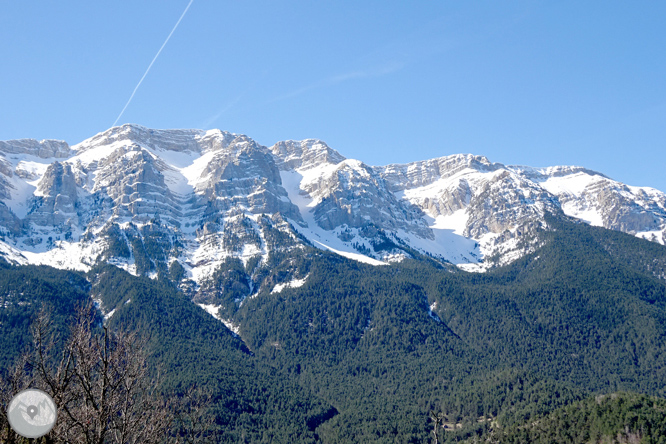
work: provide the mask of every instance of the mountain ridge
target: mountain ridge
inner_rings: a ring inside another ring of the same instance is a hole
[[[183,269],[185,279],[200,285],[228,258],[239,258],[244,265],[256,260],[263,264],[274,249],[301,248],[304,242],[353,259],[379,265],[424,255],[469,271],[481,271],[516,260],[537,247],[536,231],[548,228],[545,214],[574,218],[596,226],[625,232],[662,244],[666,243],[666,194],[653,188],[628,186],[584,167],[562,166],[543,168],[508,166],[473,154],[458,154],[404,164],[373,166],[345,157],[319,139],[281,141],[267,148],[246,136],[219,130],[156,130],[129,124],[104,131],[72,147],[61,141],[26,139],[0,142],[0,251],[10,261],[84,270],[103,260],[135,273],[156,276],[175,266]],[[289,241],[272,245],[266,240],[278,236]]]
[[[433,430],[432,411],[444,415],[448,443],[472,436],[493,437],[492,433],[535,420],[584,397],[626,390],[664,397],[666,301],[666,248],[656,243],[548,213],[545,219],[548,230],[539,230],[536,251],[486,273],[467,273],[431,260],[406,260],[387,266],[373,266],[301,243],[290,244],[289,223],[275,215],[260,215],[255,219],[239,214],[230,218],[235,225],[218,237],[222,247],[266,246],[269,253],[263,264],[255,257],[229,256],[193,292],[183,294],[175,286],[183,272],[175,265],[157,277],[133,276],[115,266],[100,264],[87,273],[32,266],[13,266],[0,261],[3,312],[0,327],[8,344],[17,335],[27,336],[29,321],[43,301],[55,305],[54,313],[70,314],[77,301],[92,299],[99,303],[100,315],[109,327],[136,329],[151,340],[148,345],[157,368],[164,368],[167,388],[184,388],[195,382],[213,390],[216,399],[213,412],[225,442],[239,442],[244,435],[257,442],[268,429],[276,442],[426,442]],[[116,258],[134,254],[137,267],[165,246],[165,222],[156,220],[142,226],[130,223],[105,237],[117,240],[127,235],[126,250],[115,244]],[[247,236],[230,243],[229,236]],[[141,257],[141,248],[154,253]],[[257,240],[252,233],[266,234]]]

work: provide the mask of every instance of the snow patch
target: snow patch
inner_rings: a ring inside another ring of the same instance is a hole
[[[285,288],[298,288],[304,285],[309,275],[308,275],[301,279],[295,279],[289,282],[275,285],[271,292],[272,293],[279,293]]]
[[[223,323],[235,336],[239,336],[240,332],[240,325],[233,324],[231,320],[224,319],[220,317],[219,312],[221,305],[207,304],[196,304],[216,319]]]
[[[427,216],[425,218],[434,235],[434,240],[423,238],[400,229],[397,236],[406,241],[409,245],[422,253],[426,253],[443,259],[455,265],[477,264],[483,256],[480,246],[475,240],[462,235],[469,216],[464,208],[450,215],[434,218]]]
[[[73,164],[80,160],[82,165],[87,166],[95,163],[95,164],[105,159],[115,152],[117,149],[124,148],[132,145],[132,142],[125,140],[118,140],[120,141],[115,141],[109,144],[93,145],[91,148],[85,141],[80,144],[73,146],[72,149],[78,153],[67,161]]]
[[[331,164],[324,164],[317,167],[304,170],[292,171],[280,171],[282,183],[291,201],[299,208],[301,216],[308,226],[306,228],[294,221],[289,221],[297,232],[307,238],[317,247],[323,250],[327,250],[354,260],[372,265],[387,265],[387,263],[359,253],[350,245],[339,239],[334,231],[327,231],[317,225],[311,209],[318,203],[303,188],[304,184],[317,180],[322,176],[335,170],[336,166]]]
[[[22,250],[22,255],[27,259],[29,263],[37,265],[48,265],[56,268],[83,271],[87,273],[95,263],[96,259],[103,250],[103,246],[98,242],[89,243],[77,242],[54,241],[51,247],[45,241],[30,250]]]
[[[25,265],[29,264],[29,260],[23,255],[23,252],[13,247],[2,241],[0,241],[0,254],[3,258],[11,263],[18,265]]]
[[[180,169],[180,174],[185,177],[189,185],[196,189],[198,184],[207,178],[201,176],[206,168],[216,155],[214,151],[210,151],[195,159],[190,165]]]
[[[219,308],[221,307],[220,305],[208,304],[196,304],[200,307],[215,318],[219,320],[220,320],[219,313]]]
[[[429,316],[437,322],[439,323],[443,322],[441,320],[434,312],[437,306],[437,302],[436,301],[432,303],[429,308]]]

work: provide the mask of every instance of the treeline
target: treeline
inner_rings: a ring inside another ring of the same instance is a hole
[[[73,319],[75,308],[90,299],[90,286],[83,273],[66,272],[45,266],[12,266],[0,258],[0,336],[2,343],[0,350],[0,369],[8,369],[14,361],[32,342],[30,327],[39,308],[43,305],[49,307],[54,331],[56,331],[61,339],[67,336],[69,325]]]
[[[190,417],[198,412],[192,410],[203,397],[207,399],[205,410],[207,424],[203,435],[209,442],[232,443],[244,442],[313,443],[317,441],[315,431],[317,426],[337,413],[332,406],[307,394],[297,384],[275,377],[252,353],[245,345],[219,322],[191,302],[169,282],[135,277],[113,266],[103,266],[92,271],[87,275],[42,267],[13,267],[5,264],[0,273],[5,282],[15,282],[14,286],[3,287],[23,295],[29,304],[16,304],[23,309],[13,313],[13,325],[23,329],[21,337],[26,337],[19,350],[33,355],[31,329],[42,301],[51,302],[61,296],[59,307],[46,304],[53,315],[48,323],[55,341],[52,348],[57,357],[67,346],[76,307],[94,297],[105,311],[116,310],[103,327],[101,313],[97,312],[96,321],[91,325],[96,334],[119,331],[136,332],[143,340],[133,340],[131,346],[135,352],[145,356],[145,371],[147,380],[158,381],[155,386],[145,387],[143,392],[156,392],[166,407],[165,413],[189,412]],[[17,350],[0,369],[4,382],[20,375],[20,383],[14,384],[14,389],[2,391],[9,397],[25,386],[45,385],[35,377],[33,363],[27,367],[11,365],[21,356]],[[159,442],[167,442],[171,439],[192,442],[192,428],[182,423]],[[14,277],[34,272],[36,282],[25,278],[26,286]],[[72,294],[62,290],[81,283],[81,292]],[[203,390],[203,396],[192,393],[192,386]],[[66,442],[55,436],[51,442]],[[2,336],[3,344],[7,343],[8,336]],[[75,439],[67,442],[88,442]],[[101,442],[115,442],[109,438]]]
[[[582,398],[584,394],[630,390],[666,396],[666,340],[666,285],[655,274],[649,258],[658,252],[664,258],[666,249],[620,233],[610,233],[617,248],[610,250],[599,230],[584,225],[562,224],[544,235],[542,249],[507,267],[483,274],[469,274],[450,267],[442,268],[410,260],[387,267],[371,267],[322,253],[311,259],[309,276],[304,286],[270,294],[271,286],[239,308],[235,320],[242,325],[241,336],[250,348],[281,375],[297,379],[302,386],[336,406],[340,414],[317,430],[325,442],[416,442],[427,439],[433,425],[428,418],[431,410],[446,414],[450,428],[469,430],[448,434],[449,439],[466,433],[489,432],[492,421],[505,425],[533,418]],[[282,273],[281,264],[275,264],[274,273]],[[623,260],[627,255],[636,258],[630,262]],[[395,406],[400,406],[400,415],[395,415]]]
[[[117,308],[107,325],[138,330],[149,339],[146,346],[149,353],[148,362],[163,373],[161,385],[166,392],[181,394],[193,385],[206,388],[212,395],[211,411],[215,418],[216,439],[222,443],[253,442],[316,442],[314,430],[319,424],[337,413],[332,406],[310,395],[288,379],[276,378],[269,368],[257,359],[246,345],[220,322],[195,305],[169,282],[133,276],[112,266],[104,266],[92,271],[89,276],[93,284],[93,291],[98,293],[106,310]]]
[[[112,329],[139,331],[146,337],[147,369],[161,374],[160,389],[177,397],[185,397],[189,386],[197,384],[211,391],[210,408],[217,442],[368,443],[423,443],[432,440],[437,428],[440,442],[497,437],[497,431],[521,433],[531,424],[583,401],[587,396],[626,391],[666,398],[666,286],[659,276],[666,248],[619,233],[611,233],[583,225],[550,221],[554,230],[542,233],[542,248],[507,267],[482,274],[471,274],[431,261],[412,260],[377,268],[314,249],[275,252],[265,263],[230,260],[197,290],[185,295],[167,273],[154,280],[133,276],[113,266],[100,266],[86,275],[47,269],[4,266],[0,271],[0,286],[11,299],[25,292],[21,282],[38,287],[39,299],[62,298],[62,306],[94,296],[105,313],[115,310],[106,325]],[[239,338],[191,301],[224,304],[224,316],[241,327]],[[14,317],[2,334],[11,335],[15,325],[29,325],[30,305],[11,304],[5,315]],[[307,277],[303,286],[272,293],[274,285]],[[62,325],[66,325],[68,308],[62,308]],[[17,353],[20,347],[6,352],[8,357]]]

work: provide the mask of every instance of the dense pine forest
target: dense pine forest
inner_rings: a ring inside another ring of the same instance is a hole
[[[22,352],[30,353],[33,342],[31,328],[41,307],[47,307],[58,348],[66,342],[76,309],[92,298],[103,313],[115,312],[104,322],[101,314],[95,328],[136,332],[141,337],[149,373],[159,377],[159,392],[167,398],[186,398],[190,387],[202,388],[210,396],[201,410],[210,421],[200,441],[238,443],[360,443],[493,442],[633,442],[663,442],[666,401],[666,247],[626,235],[571,222],[549,221],[552,230],[540,233],[540,248],[510,265],[482,274],[471,274],[424,257],[376,268],[312,248],[298,254],[274,253],[266,264],[229,262],[198,293],[179,283],[183,270],[163,270],[156,279],[133,276],[113,266],[101,264],[86,274],[35,266],[0,265],[0,332],[2,343],[0,364],[5,380]],[[220,315],[241,327],[238,336],[192,301],[211,300],[223,305]],[[272,292],[275,285],[294,278],[306,279],[301,287]],[[247,275],[262,276],[258,293],[248,290]]]

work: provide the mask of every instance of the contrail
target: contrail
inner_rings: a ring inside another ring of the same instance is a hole
[[[156,60],[180,23],[190,7],[194,0],[190,0],[187,6],[166,39],[152,60],[150,64],[138,83],[134,89],[130,97],[124,107],[120,113],[112,126],[116,126],[121,117],[132,100],[135,94]]]

